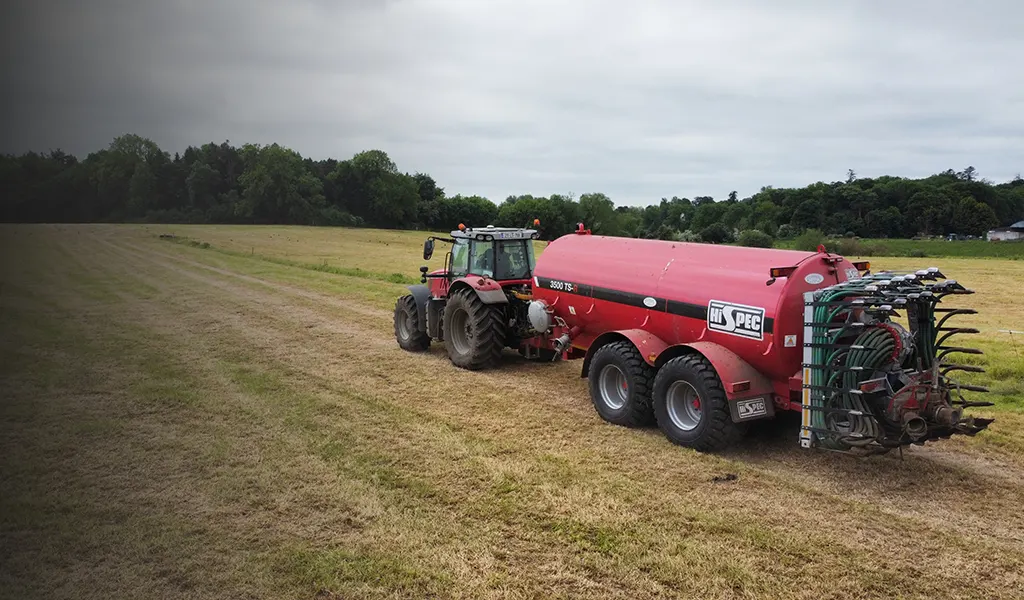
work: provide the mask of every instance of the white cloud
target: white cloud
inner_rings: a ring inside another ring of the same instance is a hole
[[[985,176],[1002,181],[1022,170],[1021,136],[1024,132],[1024,84],[1017,72],[1024,41],[1017,31],[1024,9],[1018,2],[759,2],[755,0],[689,1],[506,1],[452,0],[209,2],[160,2],[36,3],[7,21],[20,59],[4,76],[20,94],[7,99],[14,124],[3,151],[60,147],[83,155],[127,130],[151,137],[171,152],[208,141],[283,143],[308,156],[344,158],[362,149],[384,148],[403,170],[430,172],[449,193],[483,194],[497,201],[512,193],[606,192],[619,203],[649,203],[671,195],[749,195],[764,185],[785,186],[841,179],[849,167],[861,174],[919,176],[972,164]]]

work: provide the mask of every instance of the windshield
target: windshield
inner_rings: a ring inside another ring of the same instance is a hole
[[[527,247],[531,244],[530,240],[496,241],[497,251],[497,271],[496,278],[500,280],[519,279],[528,279],[531,275],[532,259],[532,247]]]

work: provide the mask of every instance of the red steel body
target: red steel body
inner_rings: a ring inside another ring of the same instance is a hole
[[[572,234],[552,241],[536,260],[533,298],[544,301],[574,332],[572,346],[585,352],[599,336],[618,331],[631,331],[630,340],[640,338],[645,347],[640,348],[649,364],[660,364],[659,357],[668,349],[686,344],[703,353],[714,363],[731,399],[743,396],[730,388],[731,383],[751,376],[751,368],[763,376],[783,407],[788,404],[791,379],[800,375],[803,352],[803,292],[832,285],[860,274],[849,260],[833,254]],[[769,284],[771,268],[795,267],[794,272]]]

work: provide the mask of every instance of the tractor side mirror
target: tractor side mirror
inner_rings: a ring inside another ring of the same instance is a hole
[[[431,258],[434,248],[434,240],[429,238],[424,242],[423,257],[424,260],[428,260]]]

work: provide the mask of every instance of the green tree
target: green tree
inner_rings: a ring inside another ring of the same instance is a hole
[[[907,211],[910,216],[908,223],[915,231],[925,235],[942,234],[946,228],[951,226],[950,220],[952,215],[952,201],[946,192],[940,188],[926,188],[914,194],[908,201]]]
[[[239,179],[241,190],[240,216],[261,223],[316,224],[326,204],[322,191],[322,183],[309,171],[298,153],[277,144],[262,146],[249,144],[243,147],[242,152],[246,167]]]
[[[413,177],[416,183],[419,197],[416,212],[416,221],[418,225],[432,227],[439,224],[438,220],[440,216],[440,203],[445,197],[444,191],[429,174],[417,173]]]
[[[876,209],[869,212],[865,218],[865,228],[864,235],[867,237],[882,238],[895,238],[904,237],[906,230],[903,217],[899,209],[894,206],[891,206],[885,209]]]
[[[217,199],[217,191],[220,181],[220,174],[206,162],[195,161],[185,181],[189,206],[207,210],[214,205]]]
[[[731,242],[733,239],[732,231],[721,223],[713,223],[706,227],[699,232],[700,237],[702,241],[715,244]]]
[[[439,203],[439,213],[437,229],[443,230],[453,230],[461,223],[471,226],[484,226],[497,223],[498,217],[498,207],[488,199],[478,196],[465,196],[458,195],[442,199]]]
[[[793,213],[791,224],[798,229],[818,228],[822,225],[823,219],[823,211],[822,204],[818,199],[813,198],[802,201]]]
[[[969,235],[982,235],[988,230],[999,225],[995,212],[991,207],[968,196],[964,196],[956,200],[952,206],[952,218],[956,232]]]
[[[613,201],[602,193],[590,193],[580,195],[579,210],[582,221],[594,234],[616,236],[621,234],[618,217]]]
[[[737,238],[737,244],[741,246],[752,247],[769,248],[773,247],[774,242],[771,236],[759,230],[743,230]]]
[[[693,217],[688,228],[697,231],[702,231],[713,224],[721,222],[728,205],[711,201],[703,201],[699,198],[694,200],[695,208]]]
[[[148,164],[143,161],[135,166],[129,181],[129,188],[127,206],[129,215],[138,216],[143,216],[151,209],[155,207],[156,185],[156,178]]]

